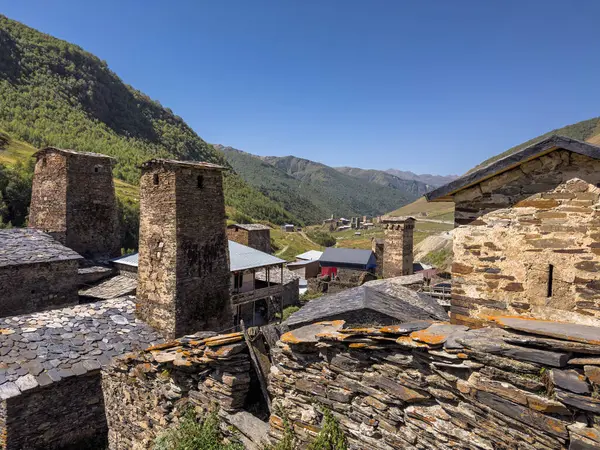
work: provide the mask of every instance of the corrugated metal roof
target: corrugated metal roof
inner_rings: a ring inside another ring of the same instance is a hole
[[[306,261],[318,260],[323,254],[323,252],[315,250],[312,250],[305,252],[296,256],[297,259],[308,260]]]
[[[325,249],[324,253],[319,259],[321,265],[335,266],[352,265],[358,265],[367,267],[373,264],[374,260],[374,253],[370,250],[339,248],[330,247]]]
[[[230,264],[230,272],[238,271],[247,269],[256,268],[285,263],[285,261],[272,255],[260,251],[235,242],[230,240],[229,242]],[[134,267],[138,267],[138,253],[128,255],[114,259],[113,262]]]

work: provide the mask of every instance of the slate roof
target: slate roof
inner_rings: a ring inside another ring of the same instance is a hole
[[[207,162],[187,161],[183,161],[168,159],[152,159],[145,162],[140,166],[143,168],[148,168],[154,166],[173,166],[176,168],[180,167],[184,167],[196,169],[204,169],[223,170],[227,169],[226,167],[212,163]]]
[[[252,223],[254,224],[233,224],[228,226],[228,228],[239,228],[248,231],[266,230],[270,230],[271,228],[265,225],[256,223]]]
[[[0,267],[27,264],[53,262],[82,259],[82,256],[62,244],[47,234],[35,229],[27,228],[13,228],[15,229],[0,230]]]
[[[425,294],[415,292],[403,286],[392,278],[387,280],[376,280],[355,288],[350,289],[334,294],[324,296],[310,301],[298,311],[292,314],[284,323],[293,328],[325,319],[334,320],[337,316],[351,312],[366,310],[371,310],[388,316],[400,323],[416,320],[448,320],[448,316],[443,307],[438,304],[436,300]]]
[[[109,364],[111,358],[131,351],[144,349],[151,345],[163,342],[159,334],[150,326],[135,318],[135,297],[126,297],[19,316],[0,318],[0,400],[18,395],[23,391],[50,384],[77,375],[81,375]]]
[[[496,161],[482,168],[461,177],[424,195],[428,201],[452,201],[452,196],[458,192],[499,174],[512,169],[526,162],[558,149],[563,149],[596,159],[600,159],[600,147],[581,141],[558,135],[552,136],[521,150]]]
[[[116,158],[104,154],[89,152],[81,152],[73,150],[67,149],[63,149],[55,147],[46,147],[41,149],[32,155],[34,157],[39,158],[43,156],[47,153],[52,152],[60,153],[68,156],[71,155],[80,155],[110,160],[113,162],[116,162]]]
[[[308,261],[318,260],[323,254],[323,252],[315,250],[310,250],[308,251],[298,255],[297,254],[295,258]]]
[[[343,248],[336,248],[330,247],[325,249],[322,256],[319,258],[319,262],[322,267],[336,267],[359,268],[369,269],[376,267],[375,255],[371,250],[367,250]]]
[[[111,299],[121,297],[128,295],[135,294],[138,285],[137,278],[120,275],[116,275],[116,276],[103,280],[91,287],[89,287],[79,290],[79,296],[86,297],[99,300],[104,299]]]
[[[231,272],[280,264],[285,263],[285,261],[272,255],[238,243],[233,241],[229,240],[230,268]],[[138,267],[138,253],[134,253],[126,256],[114,259],[113,262],[117,264],[122,264],[134,267]]]

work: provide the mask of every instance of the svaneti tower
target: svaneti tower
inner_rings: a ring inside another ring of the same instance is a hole
[[[411,217],[402,217],[384,216],[381,220],[384,230],[385,236],[385,240],[383,256],[383,277],[388,278],[413,274],[413,236],[415,219]]]
[[[225,210],[222,173],[223,167],[208,163],[153,159],[143,164],[140,185],[140,223],[137,314],[144,321],[162,332],[166,337],[173,338],[203,330],[223,331],[233,326],[230,304],[230,279],[228,245],[225,226]]]
[[[36,162],[33,182],[29,221],[29,226],[47,233],[60,242],[88,259],[103,260],[118,256],[120,248],[118,215],[112,171],[115,159],[102,154],[78,152],[51,147],[47,147],[34,154]]]

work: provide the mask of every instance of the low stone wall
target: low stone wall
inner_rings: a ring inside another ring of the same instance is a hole
[[[212,332],[187,337],[149,348],[145,351],[129,354],[115,360],[102,374],[102,382],[109,432],[109,449],[144,449],[151,448],[156,437],[177,421],[182,413],[191,406],[198,409],[207,410],[216,404],[226,416],[239,410],[244,406],[250,385],[250,361],[247,347],[241,333],[216,336]]]
[[[600,448],[600,332],[598,328],[514,318],[500,318],[497,324],[510,329],[488,328],[469,330],[465,326],[442,323],[413,322],[376,329],[343,329],[344,321],[321,322],[284,334],[272,353],[274,364],[271,369],[269,386],[274,414],[270,418],[270,435],[280,440],[284,429],[283,411],[287,416],[303,446],[310,442],[319,430],[322,406],[329,408],[340,422],[352,449],[371,450],[415,449],[585,449]]]
[[[376,280],[377,276],[370,272],[347,269],[339,269],[337,274],[335,280],[331,280],[330,276],[328,276],[313,278],[307,280],[308,289],[310,292],[321,293],[327,293],[331,294],[343,291],[355,287],[360,286],[366,282]]]
[[[103,448],[107,429],[104,411],[104,405],[100,382],[99,369],[79,376],[73,376],[60,382],[43,386],[39,385],[31,375],[26,376],[17,384],[21,392],[17,396],[18,390],[9,390],[7,383],[1,388],[0,396],[3,400],[0,409],[0,425],[3,432],[0,439],[1,448],[6,450],[29,449],[96,449]]]

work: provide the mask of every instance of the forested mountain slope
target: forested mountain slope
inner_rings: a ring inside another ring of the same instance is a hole
[[[169,109],[128,85],[109,69],[107,63],[77,46],[47,35],[0,15],[0,128],[13,137],[39,148],[48,145],[107,154],[116,157],[118,161],[114,171],[116,177],[137,186],[140,162],[155,157],[210,161],[214,163],[227,164],[222,154],[203,140],[180,118]],[[298,220],[295,216],[285,211],[282,206],[253,189],[236,174],[231,172],[226,174],[225,187],[227,204],[244,215],[279,223]]]
[[[370,169],[364,169],[349,167],[336,167],[335,169],[340,172],[362,180],[371,183],[393,188],[416,197],[420,196],[434,188],[434,186],[415,180],[406,180],[385,171]]]

